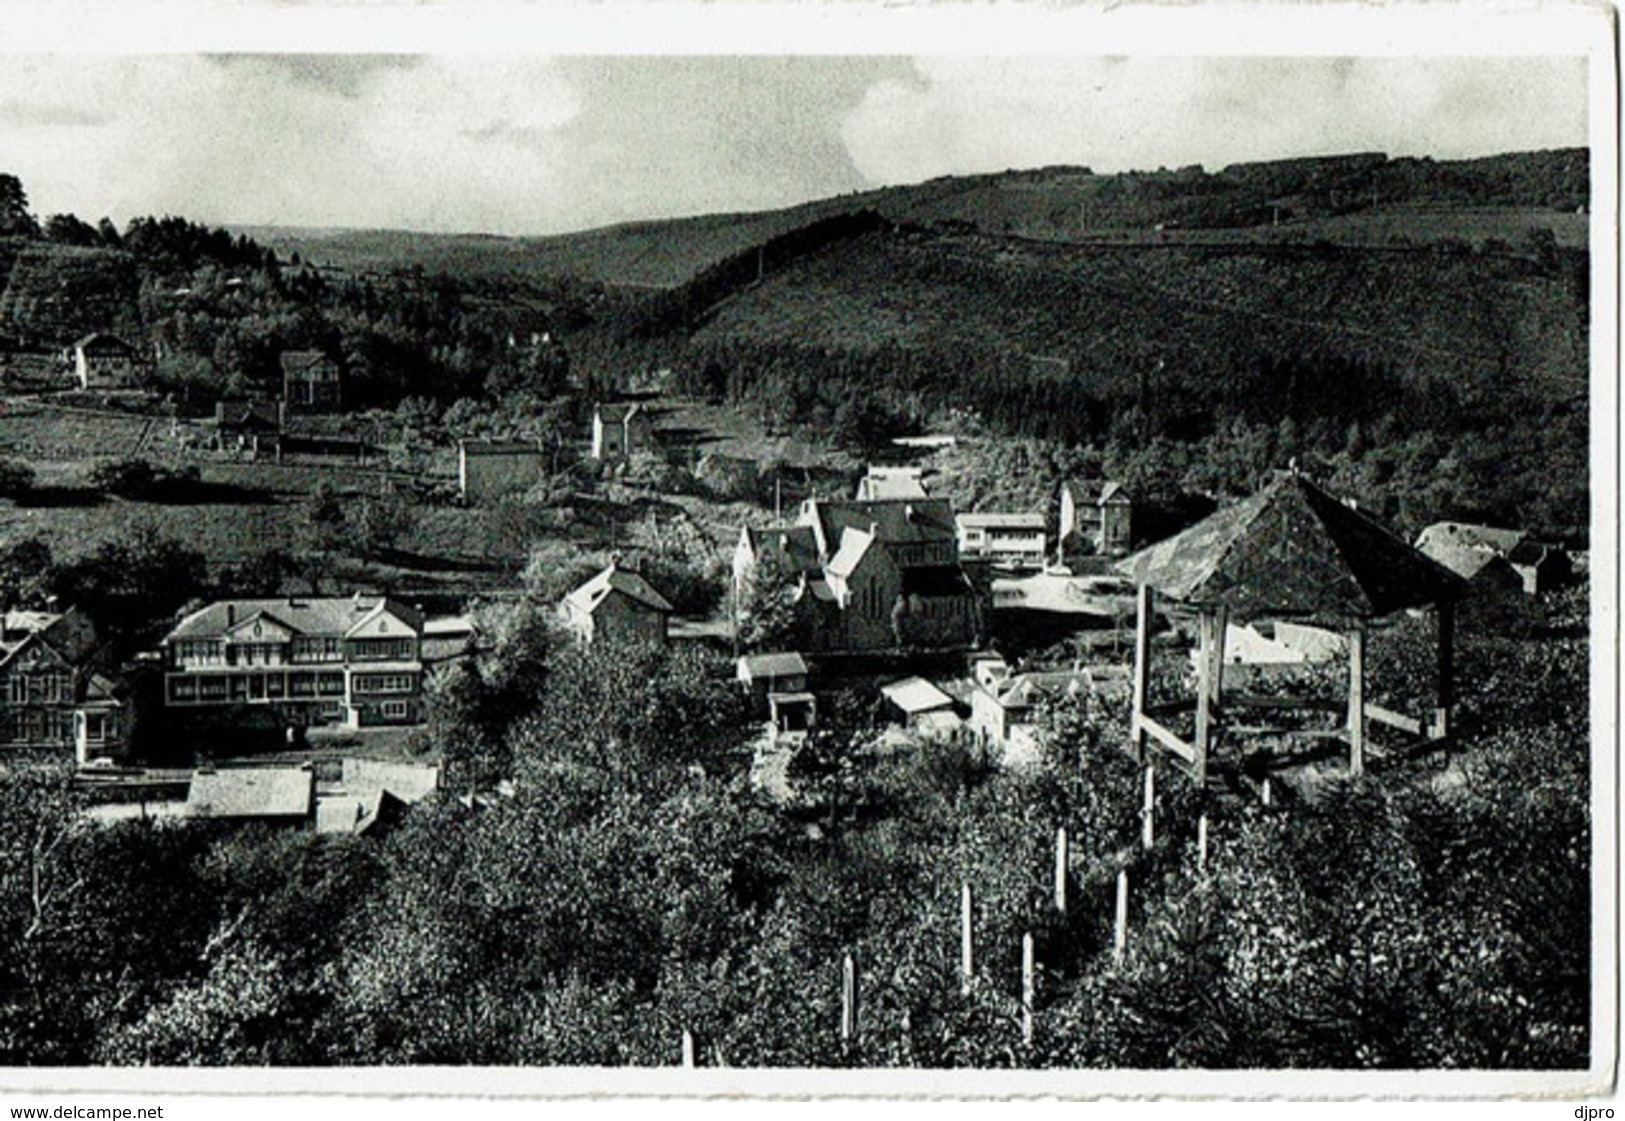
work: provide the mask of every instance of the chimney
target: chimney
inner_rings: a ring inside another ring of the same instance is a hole
[[[905,520],[913,524],[916,520],[916,511],[913,503],[905,504]]]
[[[228,629],[236,625],[236,604],[228,602],[226,606],[226,620]]]

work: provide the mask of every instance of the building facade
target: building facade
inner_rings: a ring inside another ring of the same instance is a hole
[[[84,337],[76,342],[72,349],[74,375],[81,389],[130,387],[135,384],[140,363],[135,348],[116,336],[98,332]]]
[[[1070,555],[1124,556],[1130,551],[1132,544],[1133,501],[1120,484],[1105,479],[1085,482],[1067,482],[1061,486],[1058,537],[1062,562]]]
[[[592,458],[601,461],[613,461],[627,458],[637,452],[649,450],[652,439],[652,427],[646,412],[639,403],[603,404],[595,406],[592,424]]]
[[[283,403],[291,410],[310,413],[330,413],[342,411],[342,374],[338,363],[323,353],[314,351],[291,351],[282,353],[279,360],[283,379]]]
[[[955,521],[961,560],[977,560],[1029,568],[1041,568],[1045,562],[1046,546],[1045,518],[1040,513],[974,513],[957,515]]]
[[[351,727],[412,724],[424,720],[422,639],[426,625],[421,613],[390,599],[358,596],[347,598],[291,598],[216,602],[188,616],[163,640],[164,705],[173,709],[221,708],[236,705],[264,706],[295,725],[340,724]]]

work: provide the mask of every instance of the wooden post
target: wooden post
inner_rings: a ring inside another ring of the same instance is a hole
[[[1436,706],[1430,733],[1431,738],[1437,740],[1449,738],[1454,695],[1454,661],[1453,650],[1455,607],[1454,603],[1442,602],[1436,606],[1437,648],[1436,689]]]
[[[1198,871],[1205,871],[1208,852],[1208,818],[1205,813],[1199,816],[1197,826],[1197,849]]]
[[[1211,675],[1211,705],[1216,713],[1222,706],[1222,698],[1227,630],[1228,626],[1228,608],[1221,606],[1217,610],[1214,623],[1213,660]]]
[[[1034,1029],[1034,1010],[1036,987],[1034,941],[1031,932],[1024,933],[1022,945],[1022,1028],[1023,1042],[1028,1045],[1032,1044]]]
[[[1069,855],[1069,844],[1067,830],[1063,825],[1057,829],[1055,848],[1054,883],[1054,905],[1060,915],[1065,916],[1067,909],[1067,886]]]
[[[842,1003],[841,1020],[841,1037],[843,1042],[848,1044],[855,1040],[857,1032],[858,996],[858,984],[857,973],[853,957],[848,952],[843,959],[841,998]]]
[[[695,1067],[695,1057],[694,1040],[690,1031],[684,1028],[681,1035],[682,1068],[691,1069]]]
[[[1135,640],[1135,664],[1132,693],[1131,746],[1137,760],[1145,761],[1146,734],[1141,724],[1149,694],[1150,664],[1150,634],[1155,603],[1155,593],[1149,585],[1141,584],[1138,589]]]
[[[961,991],[963,995],[970,995],[974,974],[973,910],[972,889],[967,883],[962,885],[961,900],[961,925],[962,929],[960,970],[961,974]]]
[[[1155,774],[1154,765],[1148,761],[1144,772],[1142,816],[1142,848],[1148,851],[1154,847],[1155,837]]]
[[[1212,668],[1214,614],[1204,607],[1198,617],[1198,639],[1199,645],[1197,662],[1198,676],[1194,735],[1193,740],[1193,776],[1198,786],[1205,785],[1207,760],[1211,731]]]
[[[1351,776],[1363,775],[1364,767],[1366,722],[1365,715],[1364,684],[1364,646],[1365,630],[1363,624],[1357,624],[1348,631],[1349,663],[1348,730],[1350,746],[1349,771]]]
[[[1265,777],[1262,781],[1261,788],[1261,801],[1263,806],[1267,808],[1273,805],[1272,790],[1272,782],[1269,777]]]
[[[1114,963],[1121,963],[1126,950],[1127,931],[1128,881],[1128,873],[1125,869],[1120,871],[1117,878],[1114,926]]]

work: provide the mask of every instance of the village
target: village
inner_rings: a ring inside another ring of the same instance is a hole
[[[1164,752],[1200,787],[1216,764],[1232,793],[1302,788],[1327,755],[1306,769],[1288,741],[1337,742],[1337,766],[1357,776],[1382,751],[1370,731],[1416,746],[1449,741],[1453,691],[1451,646],[1457,603],[1547,595],[1576,579],[1571,556],[1516,529],[1439,522],[1407,544],[1287,463],[1265,489],[1157,541],[1137,527],[1134,494],[1111,478],[1062,479],[1040,507],[962,509],[934,490],[938,463],[958,441],[948,434],[898,438],[840,491],[811,492],[786,509],[782,478],[771,482],[771,508],[739,526],[707,616],[679,614],[657,575],[611,551],[607,564],[551,604],[559,631],[584,644],[698,644],[736,681],[760,727],[749,742],[752,787],[784,806],[797,802],[791,762],[839,693],[865,696],[884,731],[874,750],[929,753],[935,744],[969,744],[999,767],[1039,766],[1039,741],[1055,707],[1084,699],[1121,714],[1134,758]],[[384,588],[356,587],[324,593],[228,598],[189,605],[151,649],[111,665],[89,619],[71,603],[5,611],[0,728],[11,756],[72,761],[98,820],[210,818],[333,832],[374,832],[436,789],[440,760],[432,742],[403,755],[401,733],[424,728],[438,672],[488,655],[490,645],[460,602],[436,615]],[[362,464],[386,451],[344,432],[343,366],[322,352],[283,352],[280,398],[218,403],[201,422],[155,421],[177,461],[283,464],[338,455]],[[633,399],[595,405],[577,450],[521,439],[455,438],[455,504],[481,508],[541,486],[572,455],[612,479],[693,457],[692,434],[662,432],[659,405]],[[1400,620],[1425,616],[1437,648],[1431,704],[1405,713],[1364,696],[1364,648]],[[142,348],[101,332],[75,342],[59,366],[69,391],[131,396],[142,381]],[[757,495],[772,465],[712,454],[706,468],[746,476]],[[176,767],[174,743],[150,746],[185,724],[200,747],[195,771]],[[220,748],[271,723],[282,750],[244,755]],[[1260,755],[1238,747],[1249,734],[1281,749]],[[1172,672],[1180,699],[1152,695],[1155,662],[1160,692]],[[1303,697],[1308,684],[1334,677],[1344,685]],[[465,802],[493,793],[464,788]]]

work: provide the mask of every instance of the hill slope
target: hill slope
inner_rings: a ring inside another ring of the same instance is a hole
[[[1211,174],[1200,169],[1100,175],[1073,166],[945,178],[910,186],[884,188],[778,210],[643,222],[550,237],[524,238],[255,227],[238,228],[286,257],[297,251],[304,259],[352,272],[417,266],[459,275],[538,280],[565,275],[609,285],[642,288],[676,285],[728,257],[809,223],[838,215],[871,210],[894,222],[1066,241],[1169,239],[1205,242],[1299,241],[1321,238],[1352,244],[1388,244],[1399,238],[1424,242],[1448,238],[1517,240],[1535,228],[1552,230],[1560,244],[1576,248],[1585,244],[1584,208],[1588,200],[1588,156],[1584,150],[1562,150],[1443,162],[1369,154],[1235,165]]]

